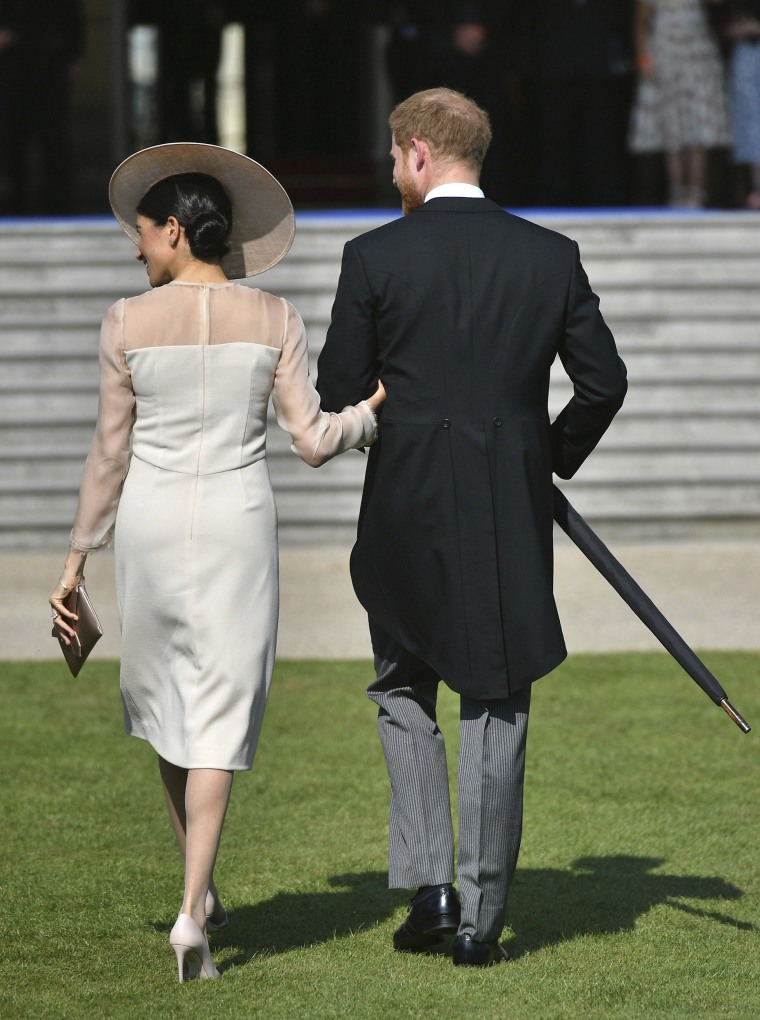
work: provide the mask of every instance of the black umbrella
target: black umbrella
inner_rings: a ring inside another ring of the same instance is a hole
[[[730,703],[725,691],[714,676],[678,633],[637,583],[568,501],[562,492],[554,485],[554,518],[557,523],[680,665],[717,705],[721,706],[744,733],[750,732],[750,727],[741,715]]]

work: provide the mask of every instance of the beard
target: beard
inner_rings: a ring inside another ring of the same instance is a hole
[[[394,182],[401,196],[402,204],[402,214],[407,215],[414,211],[423,204],[424,198],[417,188],[414,181],[404,168],[400,173],[396,175]]]

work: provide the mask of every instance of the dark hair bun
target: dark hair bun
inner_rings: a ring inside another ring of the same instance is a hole
[[[228,251],[228,242],[231,226],[226,217],[220,211],[201,211],[190,218],[185,225],[186,234],[192,255],[196,258],[203,260],[222,258]]]

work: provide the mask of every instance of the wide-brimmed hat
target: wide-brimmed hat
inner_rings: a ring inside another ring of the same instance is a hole
[[[292,205],[283,187],[265,168],[251,158],[229,149],[205,143],[178,142],[158,145],[141,150],[124,160],[113,173],[109,186],[109,198],[114,213],[125,232],[135,244],[139,243],[135,225],[138,205],[150,187],[167,178],[182,173],[204,173],[214,177],[224,188],[232,203],[233,220],[228,253],[222,260],[222,267],[229,278],[236,279],[262,273],[280,261],[290,248],[295,232],[295,219]]]

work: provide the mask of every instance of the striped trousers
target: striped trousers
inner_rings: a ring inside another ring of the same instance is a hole
[[[428,665],[408,651],[371,620],[370,627],[377,679],[366,691],[379,708],[378,727],[391,783],[389,838],[389,887],[408,888],[454,882],[454,842],[444,737],[436,722],[436,703],[439,678]],[[459,932],[482,942],[498,939],[503,929],[507,896],[516,865],[521,836],[526,737],[531,692],[529,686],[507,699],[476,700],[460,695],[460,745],[458,767],[458,845],[457,874],[462,910]]]

